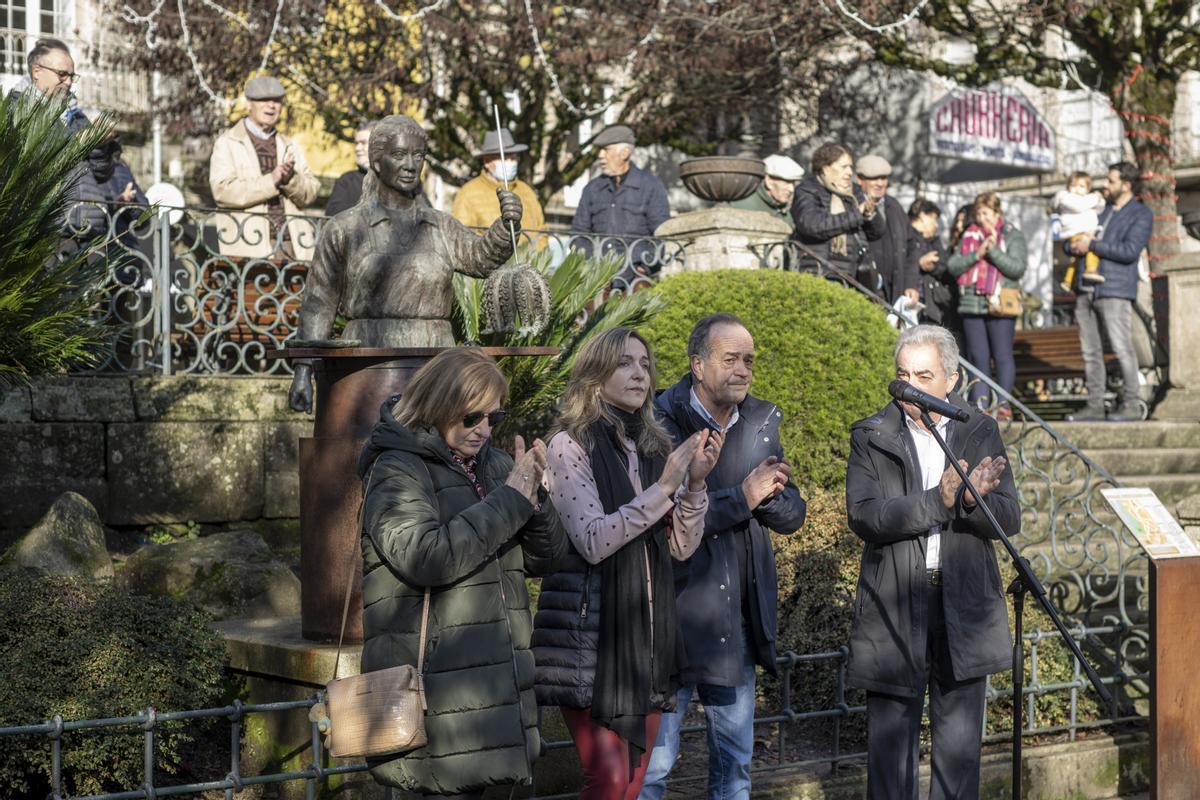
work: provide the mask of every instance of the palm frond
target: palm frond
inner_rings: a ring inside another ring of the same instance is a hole
[[[0,386],[26,382],[32,377],[61,371],[70,366],[92,363],[106,334],[94,321],[93,309],[108,267],[99,253],[104,241],[62,257],[60,253],[70,201],[88,154],[110,134],[108,119],[102,119],[79,134],[71,133],[60,121],[66,101],[53,96],[35,100],[8,96],[0,98],[0,230],[4,230],[4,244],[0,251]]]

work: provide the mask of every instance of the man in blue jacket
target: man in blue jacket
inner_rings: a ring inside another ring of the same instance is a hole
[[[639,276],[658,271],[661,265],[656,241],[651,238],[658,227],[671,216],[665,185],[655,176],[631,163],[636,141],[633,129],[623,125],[614,125],[603,130],[592,142],[598,149],[598,163],[602,173],[586,184],[571,225],[572,248],[581,250],[590,257],[598,243],[601,256],[623,255],[626,263],[617,279],[628,286]]]
[[[1066,244],[1068,254],[1082,256],[1090,251],[1100,256],[1099,271],[1105,282],[1097,284],[1081,281],[1082,269],[1077,270],[1073,288],[1076,293],[1076,320],[1079,330],[1088,394],[1087,407],[1071,417],[1072,421],[1106,420],[1104,398],[1106,373],[1100,327],[1102,323],[1121,370],[1123,385],[1123,400],[1107,417],[1108,421],[1125,421],[1141,419],[1138,407],[1139,370],[1132,339],[1133,304],[1136,300],[1139,256],[1150,240],[1154,214],[1134,197],[1134,188],[1138,180],[1138,168],[1130,162],[1120,162],[1109,166],[1106,193],[1109,203],[1100,217],[1100,231],[1096,237],[1083,235]]]
[[[747,800],[749,796],[755,698],[755,665],[775,676],[776,570],[768,529],[787,535],[802,527],[807,507],[792,479],[779,436],[781,413],[774,404],[749,396],[754,360],[754,338],[736,316],[716,313],[697,322],[687,342],[691,371],[656,399],[658,414],[677,442],[706,427],[726,435],[720,458],[707,480],[709,504],[703,542],[688,561],[676,564],[677,612],[687,659],[674,713],[664,713],[639,800],[659,800],[679,750],[679,728],[693,694],[698,695],[706,714],[709,757],[708,800]]]

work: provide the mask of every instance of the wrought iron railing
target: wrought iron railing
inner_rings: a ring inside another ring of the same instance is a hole
[[[110,264],[96,315],[113,333],[95,372],[238,375],[289,374],[287,360],[267,358],[270,352],[282,348],[296,335],[309,258],[327,218],[321,217],[292,217],[272,235],[266,216],[224,210],[178,209],[151,215],[144,206],[80,204],[68,215],[67,237],[77,245],[91,247]],[[609,292],[629,292],[649,285],[662,270],[681,267],[687,242],[672,238],[573,234],[567,231],[521,231],[519,244],[552,251],[554,264],[572,249],[609,256],[620,255],[624,263]]]

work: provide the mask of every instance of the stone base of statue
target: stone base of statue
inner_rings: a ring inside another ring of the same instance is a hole
[[[791,230],[786,223],[765,212],[739,209],[724,205],[719,205],[712,208],[681,214],[666,221],[655,232],[656,236],[689,240],[685,258],[664,267],[664,274],[682,271],[705,271],[730,268],[753,269],[773,265],[769,263],[772,258],[782,260],[784,253],[779,243],[790,238]]]
[[[378,420],[380,407],[391,396],[401,394],[414,373],[443,348],[374,348],[370,347],[316,348],[299,347],[277,351],[276,358],[312,360],[315,383],[315,422],[312,437],[300,438],[299,459],[301,551],[301,631],[305,640],[336,641],[340,631],[347,581],[353,580],[345,636],[346,642],[362,642],[361,557],[358,516],[362,494],[356,463],[366,438]],[[521,348],[482,348],[492,356],[550,356],[558,354],[558,348],[529,347]]]

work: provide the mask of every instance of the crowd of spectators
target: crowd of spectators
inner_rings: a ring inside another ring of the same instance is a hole
[[[920,196],[905,210],[889,191],[893,165],[875,153],[856,158],[845,145],[829,141],[814,150],[809,175],[792,159],[779,153],[764,159],[765,175],[754,193],[734,204],[736,208],[766,213],[788,224],[795,247],[787,264],[859,284],[890,304],[905,319],[942,325],[955,332],[970,359],[1010,394],[1015,380],[1013,347],[1016,319],[1020,314],[1019,285],[1029,262],[1024,233],[1005,218],[998,195],[986,192],[958,211],[942,244],[939,207]],[[1066,253],[1073,261],[1062,287],[1075,293],[1090,402],[1079,419],[1127,418],[1136,399],[1137,369],[1129,330],[1138,259],[1149,239],[1152,214],[1133,198],[1136,168],[1124,163],[1112,165],[1104,193],[1091,191],[1090,176],[1076,172],[1051,203],[1062,219]],[[316,243],[316,228],[300,214],[316,200],[321,187],[298,143],[277,130],[287,98],[281,81],[260,75],[245,83],[246,116],[216,138],[209,166],[209,188],[220,213],[215,218],[220,253],[225,257],[307,259]],[[623,256],[626,264],[617,279],[628,284],[661,268],[662,252],[654,232],[672,215],[666,188],[659,178],[634,162],[637,140],[630,126],[605,127],[593,140],[600,174],[586,183],[570,226],[570,246],[588,255]],[[109,233],[115,243],[129,238],[134,216],[119,213],[123,205],[146,205],[146,197],[121,153],[121,140],[114,134],[91,154],[76,190],[79,205],[67,221],[72,247]],[[522,230],[537,232],[545,228],[545,215],[534,189],[520,177],[526,146],[504,128],[488,133],[477,156],[480,171],[455,194],[451,214],[468,227],[487,227],[500,211],[496,190],[506,186],[523,200]],[[21,99],[61,93],[69,99],[61,121],[74,131],[91,124],[71,93],[75,63],[65,43],[42,38],[28,55],[29,74],[12,92]],[[330,217],[354,207],[361,194],[372,124],[367,122],[355,134],[355,168],[338,177],[324,210]],[[1128,390],[1111,416],[1101,406],[1104,385],[1100,325],[1113,345]],[[976,402],[988,394],[987,386],[978,383],[971,392]],[[1002,402],[994,414],[1007,419],[1012,413]],[[533,245],[543,249],[550,240],[536,237]]]

